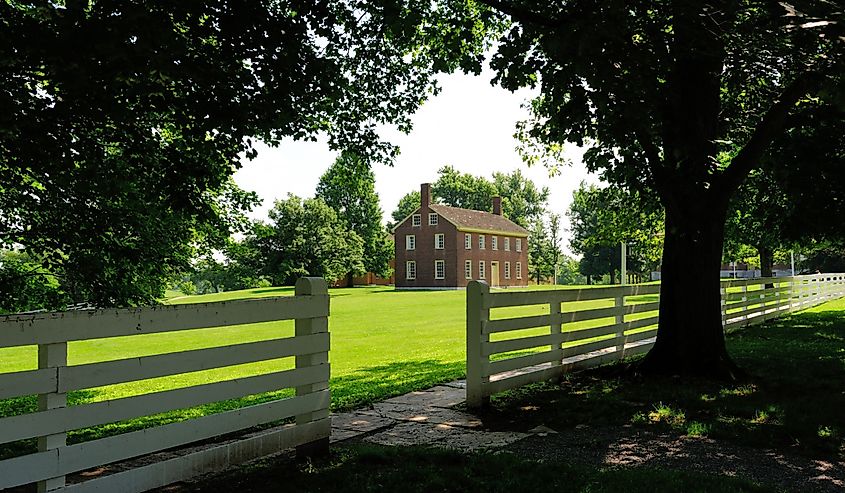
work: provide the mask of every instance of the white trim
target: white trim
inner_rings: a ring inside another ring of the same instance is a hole
[[[438,233],[434,235],[434,248],[437,250],[441,250],[445,248],[445,234],[442,233]]]
[[[416,262],[412,260],[408,260],[407,262],[406,260],[406,274],[405,279],[408,280],[416,280]],[[411,275],[411,271],[413,271],[413,275]]]
[[[498,236],[494,235],[492,235],[491,238],[491,249],[495,251],[499,250],[498,249]]]
[[[441,280],[445,279],[445,260],[440,259],[436,259],[434,262],[434,278],[437,280]],[[442,274],[438,275],[438,265],[442,266]]]
[[[421,227],[422,222],[421,221],[421,214],[415,213],[413,213],[411,217],[412,217],[412,227]]]
[[[479,245],[479,250],[485,250],[486,248],[486,242],[485,235],[481,234],[478,235]]]
[[[510,237],[503,237],[504,239],[504,250],[506,251],[510,251]]]
[[[518,279],[522,279],[522,269],[521,262],[516,262],[516,278]]]
[[[485,261],[482,260],[478,262],[478,278],[482,280],[486,278],[486,274]]]
[[[511,279],[511,263],[507,260],[504,264],[504,275],[505,279]]]
[[[465,249],[467,250],[471,250],[472,248],[472,234],[468,233],[465,233]]]
[[[516,238],[516,243],[515,248],[516,252],[521,252],[522,250],[522,239],[520,238]]]
[[[416,242],[416,240],[415,235],[411,234],[406,234],[405,236],[406,250],[410,251],[411,250],[415,250]]]
[[[465,279],[470,280],[472,279],[472,260],[465,260]]]
[[[435,212],[430,212],[428,215],[428,225],[431,226],[437,226],[439,223],[439,214]]]

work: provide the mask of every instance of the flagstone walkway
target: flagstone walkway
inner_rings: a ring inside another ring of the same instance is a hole
[[[383,445],[422,445],[443,447],[466,451],[504,447],[531,435],[527,433],[483,431],[482,421],[470,413],[453,408],[465,400],[465,381],[454,381],[423,391],[413,392],[376,403],[367,408],[332,415],[332,432],[330,441],[334,443],[352,439]]]

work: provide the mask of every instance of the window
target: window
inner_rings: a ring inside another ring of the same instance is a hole
[[[522,279],[522,275],[521,262],[516,262],[516,278],[518,279]]]
[[[514,241],[516,242],[515,248],[517,252],[521,252],[522,250],[522,240],[518,238]]]
[[[505,237],[504,240],[504,250],[506,251],[510,251],[510,239],[509,237]]]
[[[485,237],[484,235],[480,235],[478,236],[479,240],[479,249],[484,250],[485,248]]]
[[[416,278],[416,262],[414,261],[406,261],[406,280],[415,280]]]
[[[510,262],[505,262],[504,271],[505,280],[506,279],[510,279],[511,277],[511,266]]]
[[[429,213],[429,220],[428,224],[431,226],[435,226],[438,225],[438,214],[436,213]]]
[[[435,260],[435,279],[445,279],[445,261],[443,260]]]
[[[442,234],[435,234],[434,241],[434,248],[437,249],[444,249],[445,245],[445,234],[440,233]]]
[[[485,279],[485,265],[484,261],[479,261],[478,271],[478,275],[479,279]]]
[[[472,279],[472,261],[470,260],[466,260],[465,263],[465,278],[468,279]]]
[[[421,226],[421,215],[419,214],[413,214],[412,219],[412,226],[417,227]]]
[[[492,236],[491,239],[491,246],[492,250],[498,250],[498,237],[496,236]]]
[[[472,239],[472,235],[470,234],[465,234],[465,249],[469,250],[471,249]]]
[[[415,235],[406,235],[406,250],[415,250],[415,246],[416,244],[415,239]]]

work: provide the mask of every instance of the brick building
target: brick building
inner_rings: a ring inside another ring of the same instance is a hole
[[[421,288],[426,289],[452,289],[465,287],[470,280],[484,280],[492,286],[526,286],[528,282],[528,231],[501,215],[501,197],[493,198],[493,213],[451,207],[430,203],[430,184],[421,184],[421,207],[394,228],[395,246],[395,285],[397,289]]]

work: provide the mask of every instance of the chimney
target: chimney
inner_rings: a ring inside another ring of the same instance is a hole
[[[430,197],[430,189],[431,185],[428,183],[423,183],[420,188],[421,202],[421,208],[427,209],[431,202]]]
[[[496,196],[492,198],[493,212],[492,210],[493,214],[501,216],[502,214],[502,200],[500,196]]]

